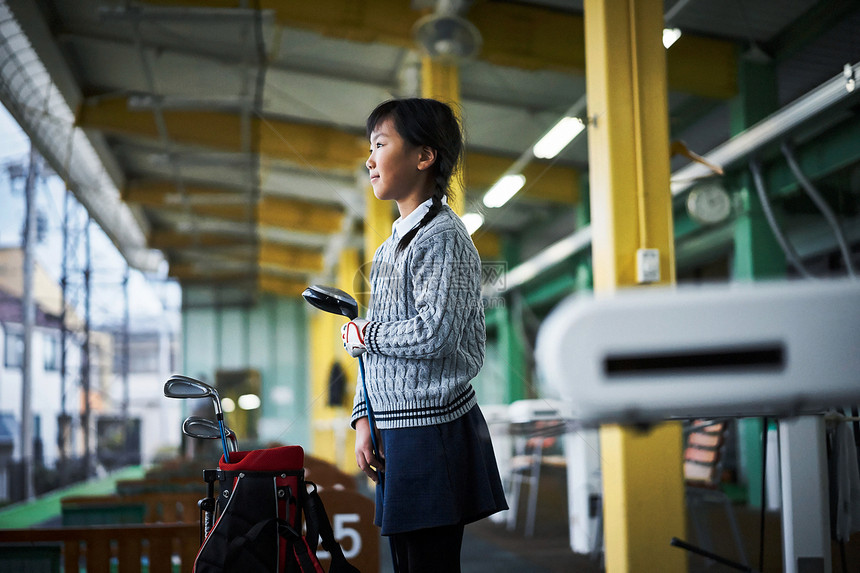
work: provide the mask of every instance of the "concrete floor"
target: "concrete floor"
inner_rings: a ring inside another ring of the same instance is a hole
[[[551,468],[543,473],[539,491],[537,517],[534,538],[525,538],[521,519],[517,531],[509,532],[503,524],[497,524],[487,519],[467,526],[461,560],[463,573],[603,573],[603,563],[588,556],[573,553],[569,547],[566,510],[567,506],[564,470]],[[714,503],[699,510],[703,513],[702,522],[710,533],[711,541],[710,550],[733,561],[740,559],[723,507]],[[760,514],[758,510],[735,506],[734,512],[740,531],[749,565],[757,570],[759,564]],[[782,548],[781,521],[778,513],[768,512],[765,517],[763,573],[777,573],[782,571]],[[842,565],[842,551],[837,543],[832,546],[832,573],[860,573],[860,532],[845,547],[845,566]],[[731,573],[738,570],[688,552],[688,573]],[[389,559],[383,558],[384,564],[380,571],[391,571]],[[691,543],[698,544],[693,533],[689,533]],[[385,552],[389,548],[383,539]]]

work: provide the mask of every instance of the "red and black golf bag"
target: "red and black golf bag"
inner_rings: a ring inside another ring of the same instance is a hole
[[[299,445],[274,448],[230,453],[230,463],[225,463],[223,456],[214,475],[220,483],[221,492],[218,497],[215,524],[206,534],[194,564],[194,573],[230,573],[234,571],[249,571],[273,573],[325,573],[316,557],[317,542],[321,535],[323,548],[332,555],[330,573],[358,573],[347,561],[340,546],[336,540],[321,500],[317,494],[315,485],[304,480],[304,451]],[[302,534],[303,522],[306,526],[306,534]]]

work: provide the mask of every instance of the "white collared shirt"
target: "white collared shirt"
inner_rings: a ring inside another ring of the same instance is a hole
[[[412,212],[404,218],[398,218],[392,225],[392,238],[397,241],[419,224],[432,205],[432,197],[420,205]],[[447,197],[443,196],[441,200],[443,205],[447,205]]]

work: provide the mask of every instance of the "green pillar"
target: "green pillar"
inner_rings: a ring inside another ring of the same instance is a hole
[[[521,311],[515,298],[518,294],[514,293],[505,297],[505,304],[496,310],[497,314],[497,337],[499,349],[499,357],[502,362],[508,403],[529,397],[528,386],[528,377],[525,345],[522,336]],[[520,244],[517,236],[506,235],[501,238],[501,254],[509,269],[517,265],[520,261]]]
[[[785,276],[786,259],[767,223],[749,171],[745,170],[738,177],[737,184],[740,213],[735,222],[734,233],[734,255],[732,263],[732,279],[736,281],[751,281],[772,279]],[[731,104],[731,134],[736,135],[776,110],[778,105],[777,94],[776,73],[773,63],[757,63],[741,58],[738,71],[739,95]],[[763,424],[761,419],[743,419],[737,424],[740,438],[739,461],[746,479],[747,499],[750,506],[761,507],[762,445]]]

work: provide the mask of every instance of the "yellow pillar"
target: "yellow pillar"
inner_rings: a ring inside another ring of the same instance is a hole
[[[435,59],[425,55],[422,59],[421,78],[421,89],[422,97],[435,99],[451,105],[455,113],[462,122],[460,111],[460,97],[459,70],[456,62],[445,59]],[[459,215],[464,214],[465,202],[465,191],[462,178],[462,170],[454,174],[451,183],[451,195],[448,201],[449,206]]]
[[[595,291],[608,292],[637,284],[636,257],[638,249],[658,249],[662,284],[675,282],[670,184],[668,121],[665,55],[661,40],[663,0],[588,0],[584,1],[586,45],[586,87],[588,95],[589,135],[589,160],[593,262]],[[687,554],[669,544],[673,536],[685,538],[686,526],[682,463],[682,432],[679,422],[661,424],[645,433],[632,428],[613,425],[602,426],[600,436],[604,498],[604,530],[607,573],[687,571]]]
[[[366,204],[364,222],[364,263],[370,263],[376,250],[391,234],[392,224],[395,219],[394,212],[394,203],[390,201],[383,201],[376,198],[372,188],[368,187],[366,191]]]
[[[335,443],[331,436],[331,409],[327,406],[328,398],[328,380],[332,366],[337,357],[336,343],[340,320],[336,315],[315,309],[308,309],[310,336],[310,355],[312,442],[311,452],[314,456],[334,462],[335,458]]]
[[[360,269],[353,282],[357,299],[364,305],[369,304],[370,286],[369,280],[373,256],[377,248],[390,236],[392,224],[395,219],[395,204],[391,201],[383,201],[376,198],[372,188],[368,186],[365,193],[366,201],[364,220],[364,251],[363,262]]]
[[[353,398],[358,371],[357,360],[350,358],[343,349],[339,331],[348,318],[341,316],[314,310],[310,317],[311,339],[312,413],[313,427],[313,454],[335,464],[346,471],[353,472],[356,467],[354,453],[354,433],[349,426]],[[336,272],[335,286],[352,294],[354,276],[359,270],[359,257],[357,249],[349,248],[342,251]],[[339,362],[345,371],[346,379],[343,401],[338,405],[329,405],[329,377],[334,362]]]

